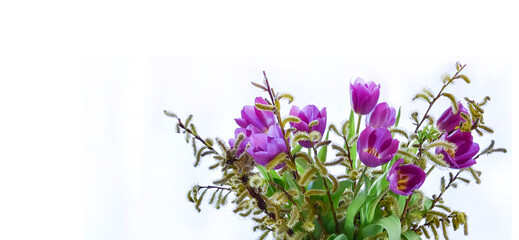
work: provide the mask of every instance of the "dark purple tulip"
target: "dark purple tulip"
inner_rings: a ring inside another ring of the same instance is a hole
[[[475,164],[476,162],[473,158],[479,151],[480,149],[478,144],[473,142],[473,138],[470,132],[463,132],[459,129],[445,137],[442,138],[447,141],[453,143],[457,146],[456,150],[445,149],[440,147],[436,149],[436,154],[442,153],[444,157],[443,159],[449,164],[451,168],[460,169],[469,167]]]
[[[366,119],[367,123],[367,126],[370,126],[374,128],[386,128],[391,126],[395,124],[396,118],[396,111],[393,107],[389,107],[389,106],[386,102],[382,102],[377,105],[372,112],[368,115]]]
[[[401,158],[394,163],[387,176],[388,181],[390,190],[397,194],[407,196],[411,194],[414,190],[420,188],[424,181],[426,177],[425,172],[419,167],[413,164],[409,164],[401,165],[405,160]]]
[[[254,106],[244,106],[241,112],[241,118],[235,119],[236,123],[242,128],[247,128],[251,124],[262,132],[266,133],[271,125],[276,124],[276,118],[273,112],[267,111],[263,111],[258,109]],[[255,98],[255,103],[268,104],[265,100],[260,97]]]
[[[249,142],[251,147],[246,150],[254,159],[258,164],[265,166],[275,157],[280,153],[284,152],[288,153],[287,147],[281,131],[281,128],[277,125],[272,125],[269,129],[267,134],[261,133],[252,134]],[[273,169],[280,169],[283,165],[282,163]]]
[[[315,105],[306,105],[301,111],[297,106],[293,105],[290,111],[290,115],[298,117],[302,120],[298,123],[291,123],[291,126],[295,128],[299,131],[307,132],[309,133],[313,131],[318,131],[322,136],[326,128],[327,118],[326,108],[324,108],[320,111]],[[303,147],[310,148],[311,146],[310,141],[300,141],[299,144]],[[310,130],[308,124],[314,120],[318,120],[318,125],[312,126]]]
[[[370,113],[378,102],[380,85],[381,84],[377,84],[372,81],[365,83],[364,79],[358,77],[352,85],[350,82],[350,91],[351,101],[352,107],[355,113],[363,115]]]
[[[461,112],[468,114],[468,110],[460,103],[462,102],[458,102],[458,106],[459,110],[456,114],[454,114],[451,107],[444,111],[437,121],[437,126],[440,131],[444,131],[449,132],[453,131],[458,126],[459,126],[460,122],[465,121],[461,116]]]
[[[239,156],[243,153],[246,148],[246,147],[250,140],[250,137],[252,134],[261,133],[259,129],[258,129],[252,125],[250,125],[246,127],[248,128],[237,128],[235,131],[235,137],[237,138],[240,133],[244,133],[245,137],[240,144],[237,149],[236,155]],[[236,139],[235,138],[231,138],[230,140],[229,138],[229,144],[231,148],[234,147]]]
[[[399,141],[395,139],[392,139],[391,133],[387,129],[383,128],[373,128],[369,126],[361,132],[361,133],[357,142],[357,151],[359,155],[361,162],[370,167],[376,167],[384,164],[388,162],[393,158],[396,153],[398,149]]]

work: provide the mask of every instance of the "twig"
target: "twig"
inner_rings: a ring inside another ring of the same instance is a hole
[[[404,220],[407,212],[408,206],[413,194],[415,193],[412,193],[406,200],[402,215],[400,220],[401,222],[401,224]]]
[[[417,133],[418,130],[427,117],[427,115],[430,110],[435,102],[440,98],[443,91],[453,80],[455,80],[459,73],[465,68],[466,64],[462,66],[461,67],[456,73],[448,82],[444,84],[440,91],[434,99],[430,102],[429,106],[424,115],[421,121],[418,123],[414,132]]]

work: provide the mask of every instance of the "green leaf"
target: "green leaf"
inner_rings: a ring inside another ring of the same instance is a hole
[[[305,160],[300,158],[296,158],[295,160],[298,173],[300,174],[304,174],[304,171],[305,173],[308,167],[308,163]]]
[[[345,218],[345,222],[344,229],[347,235],[348,239],[354,239],[353,236],[355,230],[355,226],[354,222],[356,217],[355,217],[361,208],[362,207],[363,207],[367,197],[367,193],[366,190],[362,190],[357,196],[350,204],[348,207],[347,212]]]
[[[409,230],[401,234],[406,238],[404,239],[411,240],[421,240],[420,236],[413,231],[411,230]]]
[[[341,234],[336,237],[335,238],[334,240],[348,240],[348,238],[345,234]]]
[[[332,234],[326,239],[329,240],[334,240],[337,236],[337,234]]]
[[[288,172],[285,172],[283,175],[284,181],[289,185],[287,186],[291,189],[298,189],[298,188],[296,184],[293,179],[292,175]]]
[[[328,145],[324,145],[326,146],[321,147],[320,151],[318,153],[318,158],[323,162],[327,161],[326,160],[327,152]],[[328,140],[329,134],[329,130],[328,130],[325,138],[324,141]]]
[[[355,134],[355,118],[354,114],[355,115],[353,110],[351,110],[350,115],[349,122],[348,139],[351,139]]]
[[[334,204],[334,205],[335,210],[338,206],[339,200],[346,188],[350,187],[353,183],[353,181],[349,180],[344,180],[340,182],[336,192],[331,194],[331,197]]]
[[[273,181],[273,180],[268,173],[265,167],[261,165],[257,165],[256,167],[262,175],[263,177],[269,181]]]
[[[271,169],[270,171],[269,169],[270,176],[274,178],[274,179],[278,178],[276,179],[281,179],[281,178],[277,172],[277,171]]]
[[[378,233],[384,228],[387,232],[390,240],[400,240],[401,234],[401,226],[399,217],[392,215],[385,218],[379,219],[372,224],[368,225],[362,229],[359,234],[358,239],[363,239],[366,237],[372,236]]]
[[[379,202],[382,198],[389,190],[389,189],[387,186],[386,189],[379,194],[377,198],[372,201],[372,202],[368,204],[368,208],[366,217],[367,221],[368,224],[372,222],[374,219],[375,211]]]
[[[398,127],[401,114],[401,107],[399,107],[399,108],[396,119],[395,126],[396,127]]]

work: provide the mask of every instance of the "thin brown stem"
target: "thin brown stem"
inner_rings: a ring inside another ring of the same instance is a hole
[[[412,197],[413,193],[406,199],[406,200],[402,215],[400,220],[402,224],[403,220],[404,221],[407,211],[409,203]]]
[[[233,191],[231,190],[233,189],[224,187],[216,186],[209,185],[207,186],[198,186],[199,189],[207,188],[208,189],[213,189],[211,188],[223,190]]]
[[[293,205],[297,207],[298,206],[294,200],[293,199],[291,195],[280,185],[274,182],[270,181],[269,180],[269,184],[270,184],[274,186],[280,190],[287,196],[289,200]]]
[[[295,160],[294,157],[291,152],[291,148],[285,133],[284,127],[282,126],[282,122],[280,113],[279,109],[277,109],[275,102],[275,97],[271,87],[270,87],[268,79],[266,75],[265,71],[263,71],[263,76],[264,74],[267,90],[269,94],[271,100],[274,107],[274,112],[277,118],[277,120],[283,135],[284,141],[286,145],[288,153],[289,159],[290,157],[291,162],[295,164]],[[293,174],[296,181],[299,179],[299,175],[297,171],[292,171]],[[304,187],[303,190],[304,192]]]
[[[431,210],[435,207],[436,203],[440,200],[443,195],[452,185],[459,175],[463,170],[464,169],[462,169],[458,171],[458,172],[453,178],[449,180],[449,182],[440,194],[434,199],[433,200],[432,204],[429,210]]]
[[[334,208],[333,203],[329,189],[326,177],[323,177],[323,183],[328,197],[331,210],[334,219],[335,225],[335,231],[338,232],[339,232],[339,223],[337,219],[336,213]],[[314,145],[312,141],[310,141],[310,142],[316,158],[316,161],[320,161],[317,150]]]
[[[448,82],[444,84],[440,91],[434,99],[430,102],[429,106],[424,115],[421,121],[418,123],[414,132],[417,133],[418,130],[427,117],[429,115],[427,115],[430,110],[435,102],[439,99],[445,88],[455,79],[456,79],[460,72],[464,69],[466,65],[464,65],[460,67],[460,68],[456,73]]]
[[[215,152],[215,153],[219,153],[203,139],[198,135],[194,133],[191,129],[187,128],[181,121],[180,118],[177,118],[177,119],[179,123],[179,127],[183,129],[187,132],[195,137],[195,139],[196,139],[201,142],[209,149]]]

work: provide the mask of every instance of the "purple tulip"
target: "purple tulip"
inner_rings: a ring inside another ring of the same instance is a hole
[[[373,110],[378,101],[379,95],[380,84],[377,84],[372,81],[365,83],[364,79],[358,77],[352,85],[350,82],[350,89],[351,101],[352,107],[355,113],[363,115],[367,114]]]
[[[399,141],[395,139],[392,139],[391,133],[387,129],[383,128],[375,128],[368,126],[361,133],[357,142],[357,151],[359,155],[361,162],[370,167],[376,167],[384,164],[388,162],[393,158],[396,153],[398,149]]]
[[[409,164],[401,165],[405,160],[401,158],[394,163],[387,176],[388,181],[390,190],[397,194],[401,195],[406,196],[410,195],[414,190],[420,188],[424,181],[426,177],[425,172],[419,167],[413,164]]]
[[[240,156],[246,149],[246,147],[250,140],[250,136],[253,134],[261,133],[260,130],[252,125],[250,125],[246,127],[248,128],[237,128],[235,131],[235,137],[237,138],[240,133],[244,133],[245,137],[240,144],[237,149],[236,156]],[[229,145],[232,147],[230,148],[234,147],[236,140],[235,138],[231,138],[230,140],[229,138]]]
[[[267,134],[261,133],[251,134],[249,144],[250,142],[251,147],[246,150],[254,159],[258,164],[265,166],[274,158],[280,153],[284,152],[288,153],[287,147],[281,131],[281,128],[277,125],[272,125],[269,129]],[[283,165],[282,163],[273,169],[280,169]]]
[[[235,119],[236,123],[242,128],[247,128],[251,124],[265,134],[267,132],[270,126],[276,124],[276,118],[273,112],[267,111],[263,111],[258,109],[254,106],[244,106],[241,112],[241,118]],[[268,104],[265,100],[260,97],[255,98],[255,103]]]
[[[291,123],[291,127],[295,128],[299,131],[307,132],[318,131],[322,136],[326,128],[327,118],[326,108],[324,108],[320,111],[315,105],[306,105],[301,111],[295,104],[290,111],[290,115],[298,117],[302,120],[298,123]],[[299,141],[299,143],[302,147],[309,148],[311,147],[310,141]],[[309,128],[308,124],[314,120],[318,120],[318,124]]]
[[[459,110],[456,114],[453,113],[452,108],[453,107],[450,107],[446,110],[444,112],[439,118],[437,121],[437,126],[440,131],[443,131],[450,132],[456,129],[457,125],[458,127],[461,121],[465,122],[465,121],[461,116],[461,112],[468,114],[468,110],[460,103],[462,102],[458,102],[458,106]]]
[[[383,102],[378,104],[370,114],[366,117],[367,126],[370,126],[374,128],[386,128],[392,126],[396,121],[396,111],[393,107],[389,107],[389,105],[385,102]]]
[[[458,129],[452,133],[442,138],[447,141],[453,143],[457,146],[457,150],[445,149],[440,147],[436,148],[436,154],[442,153],[444,157],[443,159],[449,164],[451,168],[460,169],[469,167],[475,164],[476,162],[473,158],[479,151],[480,149],[478,144],[473,142],[473,138],[470,132],[463,132]]]

